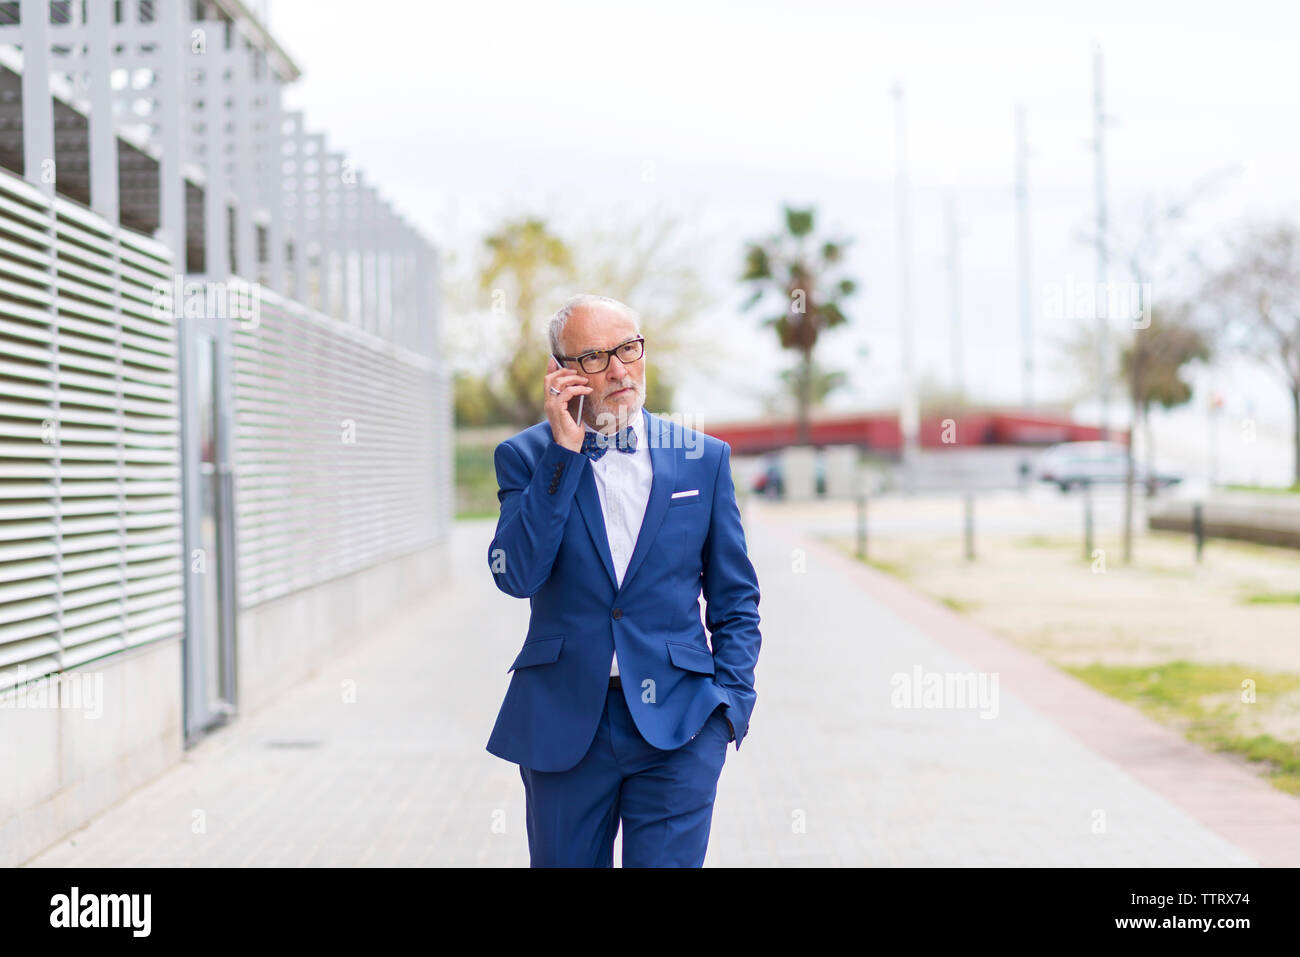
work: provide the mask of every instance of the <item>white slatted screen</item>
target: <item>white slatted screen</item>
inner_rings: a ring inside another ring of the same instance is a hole
[[[111,227],[102,219],[64,199],[49,200],[14,176],[0,171],[0,688],[147,642],[181,635],[182,585],[178,395],[175,328],[169,296],[172,269],[165,248],[151,239]]]
[[[235,474],[239,605],[245,608],[444,540],[451,530],[450,399],[446,375],[431,360],[264,290],[256,320],[233,321],[235,425]]]

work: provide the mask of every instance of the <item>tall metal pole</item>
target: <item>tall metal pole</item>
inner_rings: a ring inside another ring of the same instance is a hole
[[[1016,137],[1016,180],[1018,263],[1020,286],[1020,309],[1022,344],[1022,402],[1026,409],[1032,408],[1034,401],[1033,378],[1033,322],[1031,300],[1032,278],[1028,192],[1028,152],[1026,112],[1023,105],[1017,105],[1015,115]]]
[[[48,198],[54,198],[57,178],[54,129],[54,114],[50,89],[49,4],[44,0],[22,0],[20,7],[20,25],[23,48],[23,80],[21,86],[21,134],[24,179]]]
[[[1097,259],[1096,317],[1098,325],[1098,348],[1097,363],[1100,406],[1100,430],[1102,441],[1110,438],[1109,427],[1110,380],[1108,304],[1109,298],[1106,292],[1108,227],[1104,138],[1105,118],[1103,92],[1102,51],[1099,44],[1094,49],[1094,141]]]
[[[159,64],[162,80],[158,90],[160,125],[159,142],[161,153],[158,163],[159,197],[159,224],[156,237],[170,248],[176,273],[196,272],[195,264],[188,262],[186,191],[185,173],[187,125],[189,121],[191,88],[189,62],[192,38],[190,18],[180,4],[166,3],[158,10],[161,38],[159,54]]]
[[[1218,435],[1219,429],[1218,416],[1221,406],[1221,400],[1214,391],[1212,381],[1209,390],[1209,412],[1208,416],[1209,432],[1209,467],[1208,471],[1210,486],[1213,490],[1219,483],[1219,446]]]
[[[945,192],[944,204],[946,227],[945,232],[949,306],[951,328],[952,384],[955,395],[965,398],[960,307],[959,229],[957,222],[956,205],[953,191],[949,189]]]
[[[901,84],[896,83],[892,89],[895,105],[897,170],[896,175],[896,215],[899,251],[900,279],[900,315],[902,384],[900,400],[901,463],[905,488],[910,492],[914,486],[914,470],[916,465],[919,424],[919,410],[915,383],[911,284],[910,211],[906,148],[906,133],[903,91]]]

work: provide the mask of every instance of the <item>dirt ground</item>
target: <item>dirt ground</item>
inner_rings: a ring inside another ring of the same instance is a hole
[[[1105,554],[1085,562],[1081,543],[1043,536],[981,537],[973,563],[964,558],[960,541],[921,541],[875,537],[868,557],[895,566],[914,586],[968,614],[973,620],[1061,664],[1139,664],[1181,659],[1205,663],[1233,663],[1300,674],[1300,603],[1247,603],[1248,595],[1278,595],[1300,591],[1300,555],[1233,543],[1211,543],[1198,565],[1184,537],[1157,533],[1142,536],[1135,542],[1136,560],[1129,566],[1120,561],[1120,543],[1101,536],[1093,544]]]
[[[1208,542],[1199,564],[1189,535],[1143,531],[1135,536],[1133,563],[1122,562],[1118,499],[1096,503],[1094,557],[1085,558],[1079,500],[1055,496],[984,496],[976,502],[976,560],[965,559],[962,532],[963,508],[960,496],[878,499],[868,505],[868,560],[1000,635],[1058,665],[1152,665],[1181,660],[1202,664],[1229,664],[1300,676],[1300,551],[1218,540]],[[771,518],[794,523],[850,552],[855,546],[855,510],[851,503],[763,504],[755,505]],[[1266,708],[1251,709],[1243,729],[1300,741],[1300,696],[1292,694]]]

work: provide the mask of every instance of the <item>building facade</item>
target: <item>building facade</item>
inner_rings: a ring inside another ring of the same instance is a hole
[[[300,72],[257,16],[238,0],[21,0],[0,3],[0,768],[0,864],[21,863],[179,760],[185,747],[240,713],[267,703],[362,634],[445,581],[452,506],[450,379],[439,351],[437,251],[329,140],[282,106],[282,91]]]

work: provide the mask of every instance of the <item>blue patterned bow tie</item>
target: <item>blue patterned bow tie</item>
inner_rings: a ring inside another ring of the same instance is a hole
[[[594,431],[587,431],[584,436],[581,448],[581,452],[593,461],[599,460],[610,447],[616,447],[620,452],[633,453],[636,449],[636,434],[630,426],[617,433],[608,436]]]

